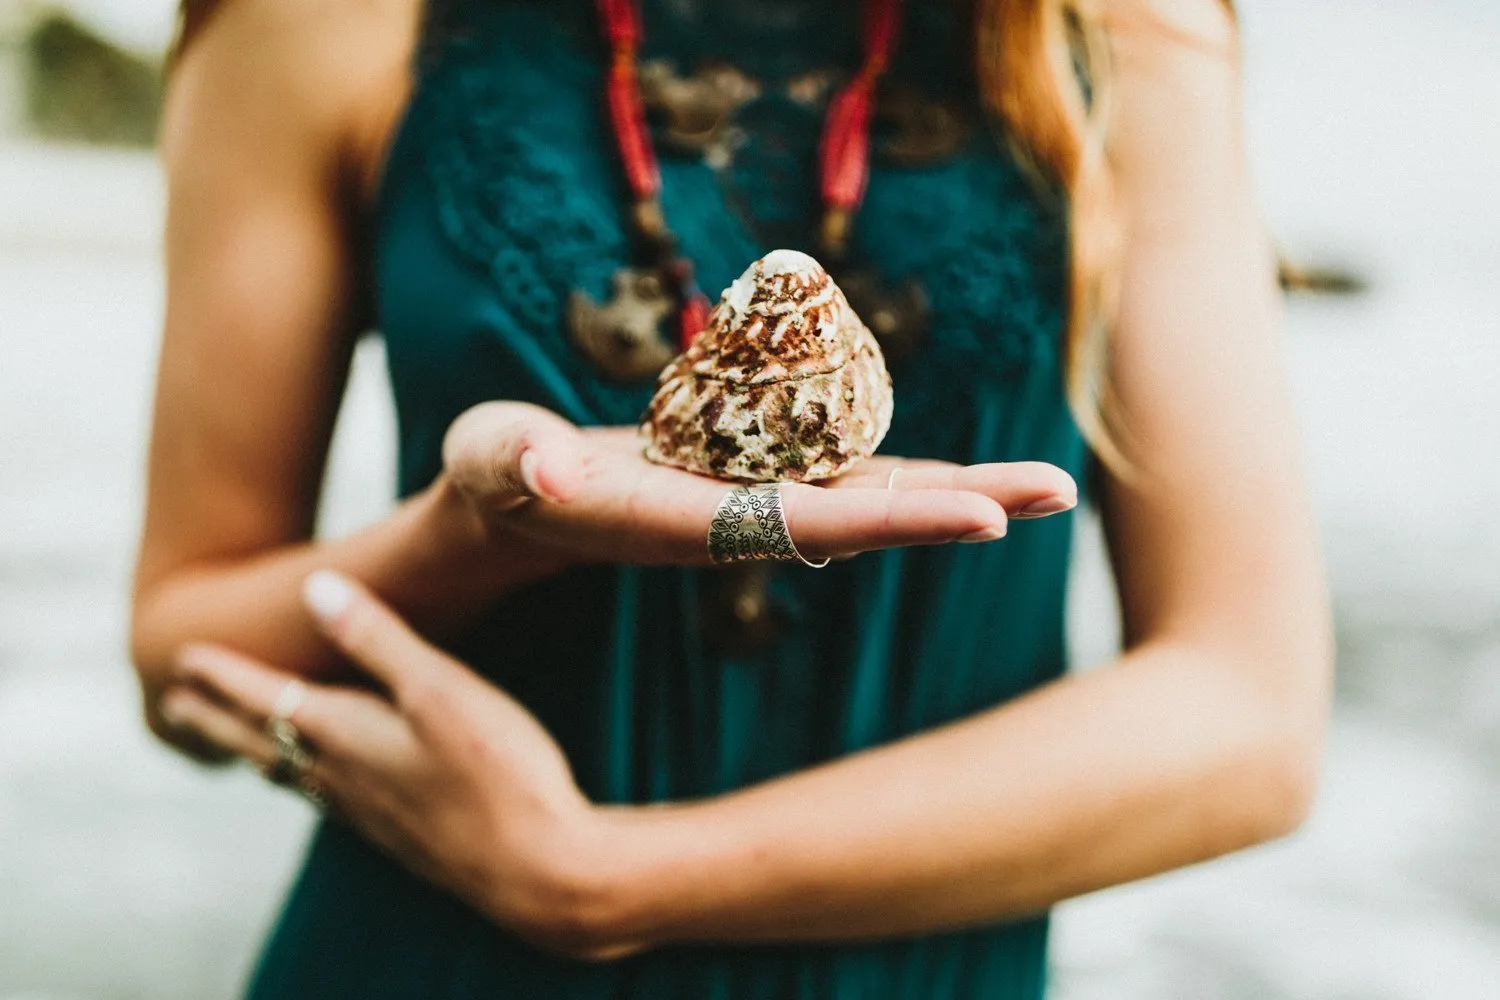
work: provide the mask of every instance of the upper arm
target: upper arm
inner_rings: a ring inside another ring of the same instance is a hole
[[[281,5],[265,0],[228,1],[185,54],[170,81],[162,139],[168,187],[166,315],[153,420],[146,521],[137,586],[144,589],[179,566],[246,554],[307,536],[311,530],[326,449],[359,319],[357,235],[351,193],[351,146],[360,79],[334,58],[308,5]]]
[[[1168,637],[1221,646],[1265,665],[1267,680],[1305,692],[1326,656],[1327,622],[1319,555],[1303,476],[1282,350],[1280,311],[1273,253],[1254,204],[1241,129],[1238,68],[1233,25],[1215,0],[1138,0],[1165,25],[1131,17],[1115,32],[1116,88],[1113,160],[1127,233],[1120,307],[1112,344],[1112,377],[1137,478],[1107,485],[1108,526],[1128,631],[1133,640]]]

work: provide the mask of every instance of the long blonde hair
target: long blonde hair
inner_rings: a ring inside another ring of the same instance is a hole
[[[1121,227],[1108,156],[1111,85],[1109,30],[1102,9],[1104,0],[979,0],[975,32],[976,58],[981,102],[999,119],[1023,163],[1066,196],[1069,216],[1069,285],[1064,343],[1066,394],[1076,422],[1092,448],[1114,472],[1128,474],[1130,466],[1121,443],[1124,431],[1111,392],[1108,331],[1115,314],[1120,271]],[[1233,17],[1233,0],[1218,0]]]
[[[1120,226],[1107,154],[1111,81],[1109,37],[1102,7],[1108,0],[977,0],[974,44],[981,102],[1003,125],[1017,155],[1043,182],[1054,186],[1067,200],[1069,216],[1069,282],[1064,343],[1066,394],[1076,422],[1094,451],[1116,472],[1129,471],[1110,387],[1107,332],[1114,316],[1119,273]],[[222,0],[182,0],[174,55],[202,28]],[[1234,0],[1217,0],[1232,14]]]

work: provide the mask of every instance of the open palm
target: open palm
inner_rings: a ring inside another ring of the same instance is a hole
[[[447,470],[462,492],[492,521],[579,559],[641,564],[706,565],[708,524],[731,484],[650,462],[643,455],[644,440],[635,428],[577,428],[551,412],[525,403],[488,403],[467,412],[451,427],[444,449]],[[993,540],[1004,535],[1009,516],[1038,516],[1067,509],[1076,502],[1076,486],[1067,472],[1039,461],[964,466],[932,460],[874,456],[840,477],[817,484],[785,484],[782,501],[788,529],[801,553],[810,560],[902,546]]]

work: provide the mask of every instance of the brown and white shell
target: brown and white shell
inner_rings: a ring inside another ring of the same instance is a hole
[[[720,479],[763,482],[815,481],[837,476],[874,452],[889,428],[893,403],[891,383],[879,345],[824,268],[813,258],[793,250],[775,250],[754,263],[724,291],[699,338],[664,369],[644,420],[650,460]]]

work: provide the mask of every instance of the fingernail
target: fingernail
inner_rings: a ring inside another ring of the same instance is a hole
[[[543,489],[538,478],[538,470],[540,463],[540,457],[535,451],[529,450],[523,453],[519,461],[520,474],[528,491],[534,496],[546,499],[551,499]]]
[[[185,718],[181,712],[176,698],[170,695],[162,697],[158,704],[158,712],[163,721],[173,728],[181,728],[185,722]]]
[[[354,591],[349,582],[340,574],[327,570],[320,570],[309,575],[304,582],[303,595],[305,604],[316,617],[325,622],[334,622],[348,609],[354,597]]]
[[[1005,536],[1005,526],[1000,526],[974,532],[956,539],[962,543],[982,543],[997,540]]]
[[[1054,496],[1045,499],[1034,501],[1011,516],[1025,518],[1034,518],[1046,516],[1066,511],[1072,509],[1076,506],[1076,499],[1069,499],[1062,496]]]

